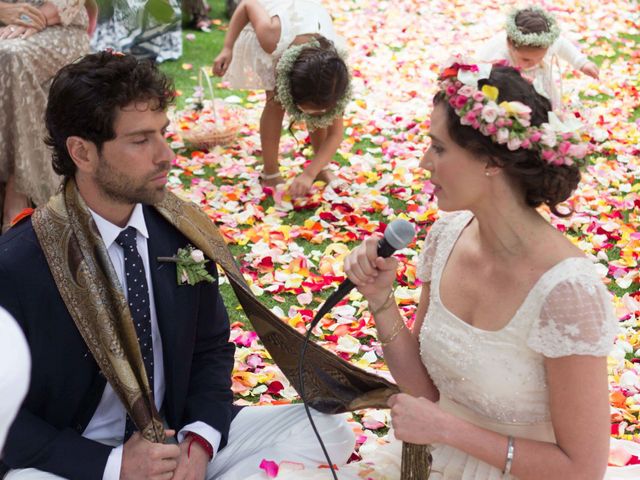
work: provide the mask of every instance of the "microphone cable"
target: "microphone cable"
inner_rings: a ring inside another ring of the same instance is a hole
[[[303,360],[310,340],[311,333],[313,329],[325,314],[327,309],[323,309],[321,308],[314,317],[306,334],[298,363],[298,372],[300,388],[298,392],[302,401],[309,421],[326,459],[334,480],[338,480],[337,474],[330,456],[313,420],[309,407],[305,398],[305,394],[303,368],[304,364]]]
[[[346,279],[331,296],[323,303],[311,322],[307,331],[298,363],[299,393],[305,409],[307,416],[324,454],[334,479],[338,480],[335,469],[327,450],[317,429],[306,401],[305,396],[303,364],[304,357],[310,340],[311,332],[328,311],[329,311],[356,286],[348,279]],[[412,241],[415,235],[415,229],[411,223],[401,218],[392,221],[388,226],[384,234],[384,238],[379,241],[378,246],[378,255],[385,258],[391,256],[396,250],[404,248]]]

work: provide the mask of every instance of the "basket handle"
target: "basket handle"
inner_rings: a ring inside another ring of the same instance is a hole
[[[207,72],[204,67],[200,67],[198,74],[198,83],[201,88],[203,87],[202,82],[203,75],[207,84],[210,96],[212,103],[212,109],[213,113],[214,121],[217,125],[217,116],[215,102],[215,98],[213,86],[209,76]]]

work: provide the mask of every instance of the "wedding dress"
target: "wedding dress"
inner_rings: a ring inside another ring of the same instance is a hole
[[[419,259],[418,276],[422,281],[431,283],[429,307],[420,334],[420,347],[422,360],[440,393],[439,407],[476,425],[505,435],[549,442],[555,441],[549,406],[549,395],[544,366],[544,357],[555,358],[570,355],[606,356],[612,348],[617,326],[609,295],[590,260],[585,257],[567,258],[546,271],[534,285],[510,321],[500,330],[488,331],[473,326],[457,317],[443,304],[439,293],[442,273],[457,239],[473,217],[470,212],[454,212],[443,217],[432,226]],[[448,445],[434,445],[431,480],[491,480],[516,478],[502,474],[501,470]],[[400,478],[400,442],[394,442],[374,450],[360,462],[341,467],[338,471],[339,480],[394,480]],[[279,474],[276,479],[332,479],[329,470],[318,469]],[[624,474],[624,469],[610,469],[607,479],[634,478]],[[640,467],[628,474],[640,479]]]

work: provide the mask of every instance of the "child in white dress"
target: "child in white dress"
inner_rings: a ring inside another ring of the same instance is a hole
[[[558,59],[564,60],[577,70],[596,79],[600,76],[598,67],[573,43],[560,34],[560,30],[554,17],[540,7],[530,7],[512,11],[507,18],[504,31],[496,35],[479,49],[476,56],[478,60],[492,62],[504,60],[510,65],[522,69],[523,73],[532,80],[538,92],[550,99],[554,108],[561,106],[562,93],[561,76],[559,71],[553,72],[558,69]]]
[[[261,184],[272,187],[284,181],[279,171],[278,150],[285,110],[292,121],[304,121],[309,131],[315,156],[290,186],[289,191],[293,197],[306,195],[316,178],[330,182],[336,178],[327,168],[343,138],[343,113],[350,96],[350,79],[343,53],[336,48],[337,39],[329,14],[317,0],[243,0],[233,14],[222,50],[214,62],[214,74],[221,75],[235,88],[266,90],[266,103],[261,117],[260,130],[264,167],[261,177]]]

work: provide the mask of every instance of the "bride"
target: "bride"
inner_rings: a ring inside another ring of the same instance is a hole
[[[377,237],[368,238],[347,257],[344,270],[369,303],[388,365],[402,392],[389,400],[395,438],[406,442],[433,445],[432,480],[553,479],[601,480],[606,472],[609,447],[609,411],[606,356],[612,347],[617,325],[608,294],[590,260],[535,210],[544,203],[558,216],[560,203],[568,199],[578,184],[586,150],[578,135],[551,112],[551,105],[512,67],[454,64],[443,71],[431,118],[431,144],[420,165],[430,171],[440,209],[447,211],[430,229],[417,268],[423,286],[413,332],[406,328],[392,293],[398,260],[377,257]],[[349,465],[338,470],[339,478],[399,479],[399,452],[398,443],[377,450],[372,461]],[[326,471],[293,472],[276,478],[330,478]]]

